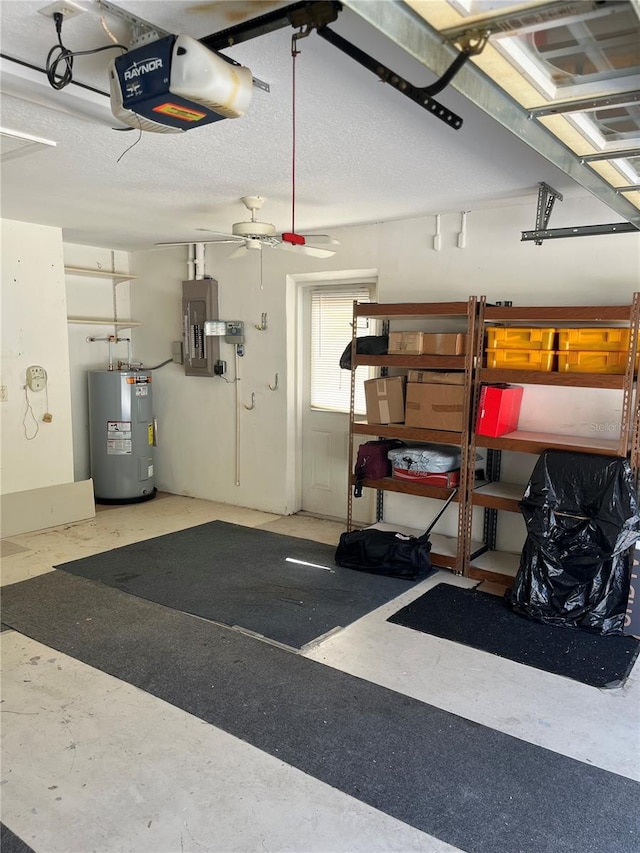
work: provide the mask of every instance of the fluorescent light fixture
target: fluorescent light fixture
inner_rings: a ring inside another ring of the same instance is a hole
[[[57,143],[54,141],[35,136],[18,131],[0,127],[0,159],[3,163],[8,160],[34,153],[47,147],[55,147]]]
[[[60,90],[53,89],[49,84],[45,73],[8,58],[0,57],[0,89],[3,95],[12,96],[50,109],[93,121],[111,127],[125,127],[112,115],[109,95],[97,92],[72,83]]]

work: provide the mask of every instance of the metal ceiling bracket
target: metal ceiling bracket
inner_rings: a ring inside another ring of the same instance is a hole
[[[539,187],[536,217],[536,227],[534,231],[522,231],[521,241],[534,241],[536,245],[542,245],[545,239],[565,238],[583,236],[592,236],[602,234],[627,233],[639,230],[631,223],[625,222],[601,225],[549,229],[548,226],[552,210],[556,199],[563,201],[563,195],[544,182],[540,182]]]
[[[563,195],[542,181],[539,185],[536,219],[536,228],[534,233],[538,233],[547,230],[552,210],[556,199],[563,201]],[[536,241],[536,245],[542,245],[542,239]]]
[[[529,115],[533,118],[539,118],[554,115],[560,115],[573,112],[583,112],[610,108],[616,106],[626,106],[640,103],[640,91],[631,91],[617,94],[610,94],[560,102],[556,101],[552,104],[529,108]]]
[[[633,232],[638,233],[638,229],[630,222],[622,222],[610,224],[574,227],[529,231],[522,231],[521,241],[535,241],[537,245],[541,245],[544,239],[566,238],[584,236],[593,236],[603,234],[632,233]]]
[[[170,33],[106,0],[98,0],[99,9],[118,19],[125,21],[130,26],[130,47],[137,47],[147,43],[170,35]]]
[[[610,160],[634,158],[640,156],[640,148],[636,148],[620,149],[601,152],[596,154],[582,155],[580,158],[581,163],[587,164],[593,162],[606,161]]]

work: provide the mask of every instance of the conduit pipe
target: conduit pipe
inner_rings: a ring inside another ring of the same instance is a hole
[[[240,487],[240,401],[241,397],[240,392],[240,361],[238,353],[238,347],[236,344],[235,348],[235,419],[236,433],[235,437],[236,447],[236,478],[235,485]]]

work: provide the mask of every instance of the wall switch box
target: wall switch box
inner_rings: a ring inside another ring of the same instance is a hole
[[[225,342],[233,345],[244,344],[244,323],[241,321],[226,321],[226,325]]]
[[[183,364],[184,359],[183,350],[183,341],[173,341],[172,344],[172,361],[177,364]]]

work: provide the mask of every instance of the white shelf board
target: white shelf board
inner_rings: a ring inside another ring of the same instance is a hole
[[[107,270],[88,268],[83,268],[68,266],[64,266],[65,274],[89,277],[106,278],[118,281],[123,281],[136,279],[137,276],[126,273],[111,272]]]
[[[518,501],[522,500],[526,485],[499,481],[496,481],[476,486],[474,490],[476,493],[480,493],[494,497],[504,498]]]
[[[474,558],[471,562],[471,567],[514,577],[516,576],[520,562],[520,554],[501,551],[488,551]]]
[[[66,321],[70,324],[103,325],[115,326],[121,328],[127,328],[138,327],[142,325],[140,321],[126,320],[113,321],[113,319],[103,318],[68,317]]]

